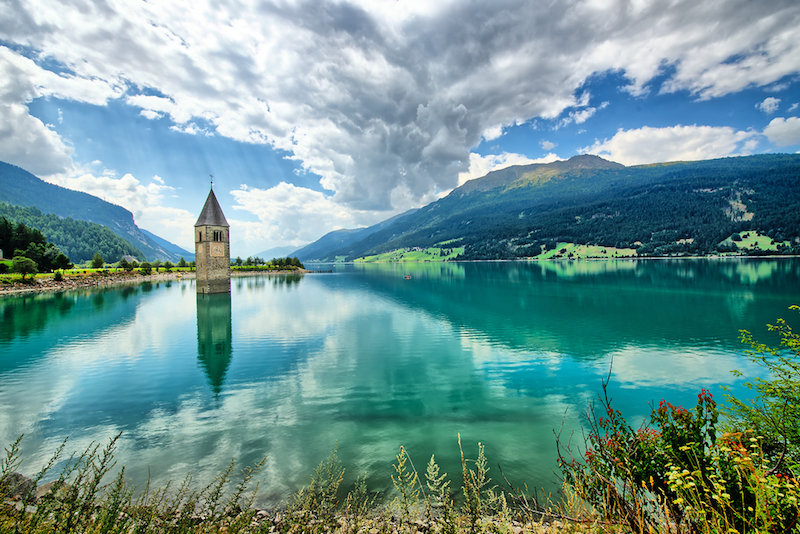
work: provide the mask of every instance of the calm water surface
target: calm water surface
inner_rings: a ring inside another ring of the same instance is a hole
[[[420,469],[434,453],[445,472],[458,474],[458,433],[471,458],[482,441],[492,467],[499,463],[513,483],[555,489],[554,429],[579,430],[588,401],[596,397],[613,358],[611,394],[617,407],[638,424],[660,398],[690,406],[703,386],[718,394],[723,383],[741,389],[729,370],[755,371],[742,356],[738,329],[750,329],[763,341],[773,341],[764,326],[781,316],[798,325],[788,306],[800,303],[800,259],[738,260],[681,260],[320,266],[333,274],[234,278],[231,295],[196,297],[193,281],[135,285],[92,291],[0,298],[0,440],[5,446],[23,433],[23,471],[34,473],[67,435],[71,451],[122,433],[117,458],[134,484],[143,485],[149,474],[157,485],[193,472],[198,483],[206,482],[234,457],[243,465],[268,457],[260,482],[260,505],[276,503],[308,481],[313,468],[337,446],[349,480],[365,472],[371,490],[389,489],[393,458],[402,444]]]

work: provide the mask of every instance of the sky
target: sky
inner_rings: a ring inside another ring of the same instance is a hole
[[[800,3],[795,0],[491,0],[170,0],[4,0],[0,5],[0,161],[15,164],[52,183],[92,194],[131,210],[138,225],[190,251],[194,249],[192,229],[212,184],[231,227],[231,255],[244,257],[275,247],[299,247],[333,230],[368,226],[439,199],[464,182],[509,165],[549,162],[588,152],[625,165],[800,151]]]

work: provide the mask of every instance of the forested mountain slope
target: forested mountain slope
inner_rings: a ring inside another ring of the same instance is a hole
[[[375,225],[366,228],[352,229],[343,229],[332,231],[325,235],[317,241],[295,251],[292,255],[298,257],[301,261],[312,260],[322,260],[335,261],[335,256],[326,257],[329,253],[350,246],[363,240],[372,234],[417,211],[418,210],[409,210]]]
[[[166,247],[144,233],[136,225],[132,214],[128,210],[85,193],[71,190],[47,183],[22,168],[0,161],[0,201],[17,206],[33,206],[45,213],[99,224],[105,226],[120,237],[126,240],[135,248],[143,252],[148,260],[159,259],[177,261],[182,254],[172,251],[178,246]],[[191,254],[184,251],[184,256]]]
[[[729,158],[694,162],[678,162],[627,167],[592,156],[576,156],[568,161],[506,168],[468,182],[441,199],[349,246],[327,252],[329,256],[346,256],[350,259],[410,247],[427,247],[454,240],[466,248],[462,259],[506,259],[535,256],[559,242],[566,242],[635,249],[639,255],[702,254],[726,250],[725,240],[739,231],[753,230],[788,244],[782,252],[800,248],[800,154],[778,154]]]
[[[140,261],[145,261],[145,255],[126,240],[111,232],[107,227],[94,223],[73,219],[69,217],[62,218],[54,214],[44,214],[39,208],[14,206],[0,201],[0,217],[39,230],[49,242],[54,244],[75,263],[91,260],[94,254],[99,252],[108,262],[116,262],[124,255],[130,255],[135,257]],[[14,251],[8,250],[9,256]]]

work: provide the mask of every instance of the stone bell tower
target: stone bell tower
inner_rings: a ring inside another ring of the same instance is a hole
[[[230,251],[229,226],[212,189],[211,189],[201,213],[195,225],[196,283],[197,294],[230,293]]]

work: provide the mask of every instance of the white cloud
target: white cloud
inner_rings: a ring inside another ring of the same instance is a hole
[[[582,109],[569,112],[567,117],[561,120],[556,127],[557,129],[568,125],[572,123],[581,124],[585,122],[595,114],[599,109],[603,109],[609,105],[610,102],[604,101],[597,108],[593,107],[589,107]]]
[[[482,156],[476,153],[470,153],[470,163],[468,171],[459,174],[459,186],[472,179],[485,176],[487,173],[516,165],[525,165],[537,163],[550,163],[561,159],[555,154],[551,153],[542,158],[536,159],[532,159],[520,154],[503,152],[503,154]],[[445,196],[449,191],[440,195]]]
[[[755,108],[767,114],[771,114],[778,110],[781,99],[773,97],[766,97],[765,100],[757,104],[756,104]]]
[[[779,117],[772,120],[763,132],[768,138],[773,143],[780,147],[786,146],[797,145],[800,141],[800,118],[796,117],[785,118]]]
[[[143,109],[140,111],[140,115],[143,116],[148,119],[152,120],[159,119],[163,117],[163,113],[147,109]]]
[[[580,152],[594,154],[627,165],[672,161],[691,161],[716,158],[742,154],[746,151],[743,145],[757,136],[757,132],[737,131],[730,127],[680,126],[657,128],[646,127],[629,130],[620,130],[610,139],[595,142],[594,145],[580,149]]]
[[[794,103],[789,107],[790,108],[786,111],[791,112],[797,109],[800,104],[800,103]]]
[[[353,228],[376,223],[387,218],[386,212],[373,212],[348,209],[334,201],[331,196],[309,189],[282,182],[269,189],[248,188],[245,184],[238,190],[230,191],[237,203],[233,208],[254,214],[259,218],[259,222],[237,221],[228,217],[232,228],[244,232],[244,236],[238,236],[232,231],[232,238],[241,240],[240,247],[251,249],[267,243],[271,246],[282,246],[286,245],[301,246],[317,239],[322,235],[332,230],[344,228]]]
[[[502,125],[496,125],[485,130],[482,136],[484,140],[489,141],[497,139],[503,135],[503,129]]]
[[[199,127],[194,123],[189,123],[182,125],[176,125],[170,126],[171,130],[184,133],[191,135],[195,135],[200,134],[207,136],[213,136],[213,133],[209,132],[208,129]]]
[[[72,159],[72,148],[67,145],[57,133],[44,125],[41,120],[30,115],[26,106],[19,104],[0,104],[0,160],[17,165],[34,174],[41,177],[50,176],[69,171],[73,168]]]
[[[549,141],[548,140],[544,140],[540,142],[540,147],[541,145],[543,149],[548,150],[552,150],[555,146],[556,148],[557,144]]]

